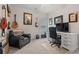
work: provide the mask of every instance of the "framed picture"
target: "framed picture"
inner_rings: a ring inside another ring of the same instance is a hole
[[[30,13],[25,13],[24,11],[23,17],[23,21],[24,25],[32,25],[32,14]]]
[[[77,13],[70,13],[69,16],[69,22],[77,22]]]
[[[61,16],[54,17],[54,24],[61,23],[63,23],[63,15],[59,15]]]
[[[49,18],[49,25],[52,25],[53,23],[53,19],[51,18]]]

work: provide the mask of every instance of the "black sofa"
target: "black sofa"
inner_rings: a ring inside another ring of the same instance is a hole
[[[9,31],[8,37],[9,41],[9,45],[13,47],[20,48],[21,48],[27,44],[30,43],[31,37],[31,35],[29,34],[24,34],[15,36],[13,31],[11,31],[13,30]]]

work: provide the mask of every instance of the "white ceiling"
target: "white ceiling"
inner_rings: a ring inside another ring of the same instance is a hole
[[[28,8],[34,10],[36,10],[40,12],[48,13],[53,12],[58,9],[63,7],[67,5],[61,4],[13,4],[13,6],[21,7]]]

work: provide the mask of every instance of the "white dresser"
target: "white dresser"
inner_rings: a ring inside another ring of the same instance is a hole
[[[78,34],[76,33],[69,33],[61,32],[57,32],[58,35],[61,35],[61,47],[63,47],[69,50],[69,51],[73,51],[77,49],[79,47],[78,43],[79,41]]]

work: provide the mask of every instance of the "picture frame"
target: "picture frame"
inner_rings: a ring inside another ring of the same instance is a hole
[[[33,14],[24,12],[23,17],[23,21],[24,25],[32,25],[32,15]]]
[[[49,25],[52,25],[53,23],[53,18],[49,18]]]
[[[63,15],[59,15],[61,16],[54,17],[54,24],[56,25],[58,23],[63,23]]]
[[[70,13],[69,16],[69,22],[77,22],[78,20],[78,14],[76,13]]]

